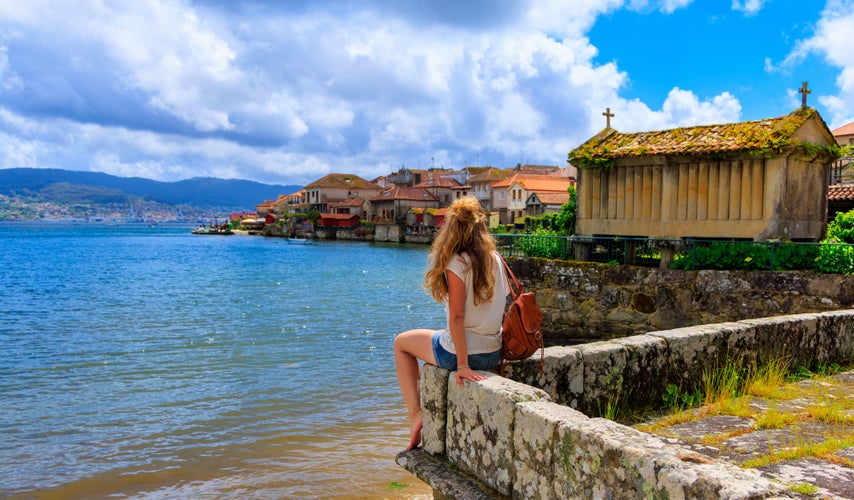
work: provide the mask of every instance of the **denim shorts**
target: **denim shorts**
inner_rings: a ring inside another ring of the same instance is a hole
[[[450,370],[457,370],[457,355],[449,352],[441,346],[439,339],[442,333],[441,330],[434,333],[432,339],[432,348],[437,366]],[[474,370],[490,370],[496,368],[500,362],[500,350],[490,353],[468,354],[468,360],[469,367]]]

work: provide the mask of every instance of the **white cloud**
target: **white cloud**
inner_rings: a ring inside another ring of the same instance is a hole
[[[854,121],[854,52],[850,48],[854,46],[854,0],[830,0],[825,7],[812,37],[798,43],[794,49],[778,67],[792,67],[804,60],[811,53],[818,54],[830,64],[840,70],[836,80],[837,93],[832,95],[826,94],[818,96],[818,100],[823,104],[830,114],[830,123],[832,128]],[[798,105],[801,99],[797,99]]]
[[[627,7],[632,10],[641,11],[641,12],[656,9],[664,13],[669,14],[681,8],[683,8],[691,4],[694,0],[660,0],[656,1],[644,0],[629,0]]]
[[[619,100],[610,110],[616,115],[611,121],[612,127],[623,132],[633,132],[649,130],[660,130],[676,127],[709,124],[730,123],[739,121],[741,113],[741,106],[737,99],[727,91],[707,100],[700,100],[693,92],[674,88],[668,94],[660,110],[652,110],[645,104],[637,100]],[[592,117],[600,125],[597,130],[604,128],[605,119],[601,114],[604,109]]]
[[[745,15],[750,16],[756,15],[763,7],[767,0],[732,0],[732,9],[739,11],[744,12]]]
[[[278,183],[306,183],[329,171],[349,171],[370,179],[405,165],[457,167],[487,160],[500,166],[527,161],[563,165],[568,151],[605,126],[601,113],[607,106],[617,113],[614,126],[623,131],[737,120],[741,104],[729,93],[702,100],[689,90],[672,89],[660,111],[621,96],[630,79],[614,62],[596,62],[597,51],[586,35],[597,18],[621,8],[668,13],[687,6],[692,0],[490,1],[437,9],[429,2],[406,4],[376,0],[355,5],[343,0],[311,5],[270,3],[221,5],[217,2],[194,3],[190,0],[104,0],[100,2],[34,0],[0,3],[0,77],[0,165],[29,161],[31,166],[57,166],[81,170],[94,168],[120,175],[150,176],[167,181],[200,175],[238,177]],[[472,10],[485,12],[482,22],[465,24]]]

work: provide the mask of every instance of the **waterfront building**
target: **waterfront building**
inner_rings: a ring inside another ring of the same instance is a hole
[[[347,200],[357,198],[369,199],[379,194],[383,190],[380,186],[353,174],[341,174],[331,173],[305,186],[304,202],[310,210],[316,210],[321,213],[332,213],[331,207]]]
[[[402,242],[406,233],[406,220],[408,212],[413,208],[430,209],[439,209],[442,205],[440,201],[430,190],[423,187],[393,187],[370,199],[372,214],[371,221],[374,225],[375,235],[375,241],[391,241]]]

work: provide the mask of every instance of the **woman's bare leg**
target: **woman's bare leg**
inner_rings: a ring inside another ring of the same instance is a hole
[[[419,359],[435,365],[435,360],[432,348],[432,342],[433,330],[420,329],[403,332],[393,340],[396,371],[401,391],[407,410],[410,422],[411,441],[407,449],[413,449],[419,445],[421,440],[422,416],[420,404],[420,376]]]

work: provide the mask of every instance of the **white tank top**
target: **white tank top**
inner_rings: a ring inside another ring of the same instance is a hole
[[[501,328],[506,301],[509,290],[501,258],[497,252],[493,252],[493,270],[495,274],[495,286],[492,300],[475,306],[473,298],[473,278],[469,264],[469,258],[467,254],[458,254],[454,255],[446,268],[460,277],[465,284],[466,294],[464,320],[468,354],[490,353],[501,349]],[[451,336],[449,326],[440,335],[440,345],[449,352],[456,354],[456,350]],[[446,302],[446,318],[449,318],[449,310]]]

